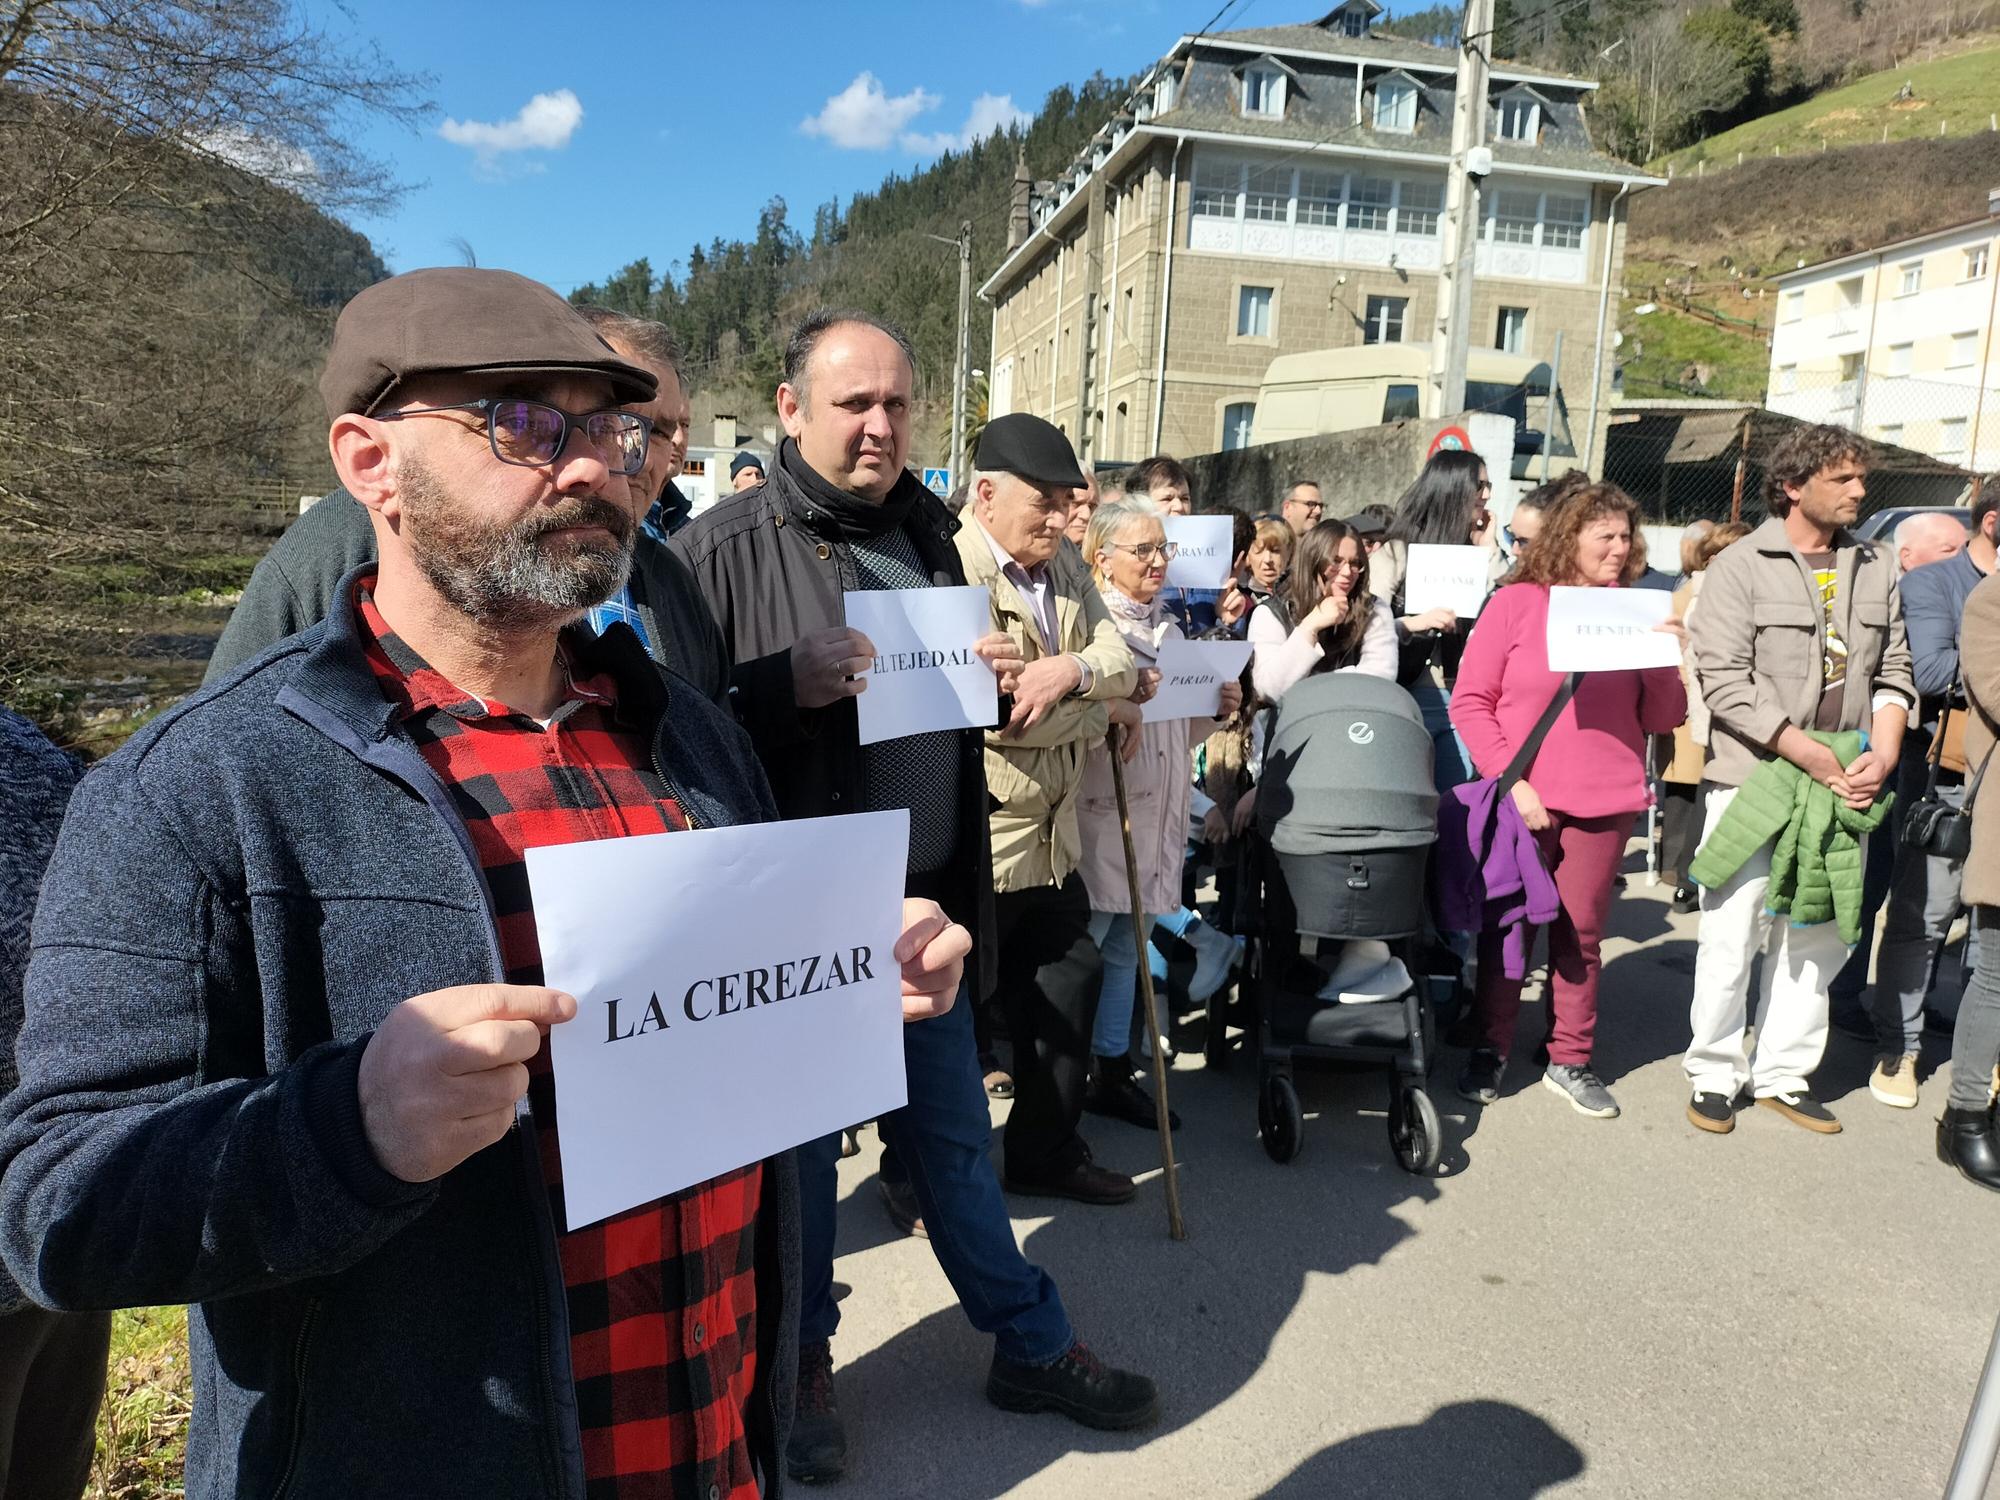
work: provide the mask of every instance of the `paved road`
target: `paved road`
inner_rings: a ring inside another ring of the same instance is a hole
[[[1928,1081],[1916,1112],[1886,1110],[1866,1095],[1867,1048],[1836,1037],[1817,1083],[1848,1128],[1824,1138],[1754,1110],[1725,1138],[1686,1125],[1681,1072],[1694,927],[1635,879],[1609,939],[1598,1063],[1625,1109],[1618,1121],[1586,1120],[1524,1072],[1484,1114],[1451,1093],[1452,1052],[1432,1082],[1448,1139],[1439,1177],[1410,1178],[1389,1157],[1376,1077],[1302,1072],[1307,1149],[1287,1168],[1270,1163],[1257,1142],[1249,1062],[1217,1074],[1186,1058],[1174,1074],[1190,1240],[1168,1241],[1153,1136],[1116,1123],[1088,1123],[1099,1160],[1150,1177],[1135,1204],[1107,1210],[1012,1199],[1027,1252],[1055,1273],[1078,1327],[1103,1353],[1156,1375],[1164,1392],[1163,1424],[1138,1436],[1089,1435],[1054,1417],[1007,1417],[980,1396],[989,1343],[969,1329],[925,1243],[895,1237],[874,1196],[875,1135],[843,1169],[839,1280],[851,1288],[834,1351],[854,1462],[835,1495],[969,1500],[991,1497],[1402,1497],[1655,1496],[1892,1497],[1940,1495],[2000,1300],[2000,1203],[1935,1162],[1931,1136],[1945,1078]],[[1521,1018],[1524,1053],[1543,1017],[1532,1003]]]

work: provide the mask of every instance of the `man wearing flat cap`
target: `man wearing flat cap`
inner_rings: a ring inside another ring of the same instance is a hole
[[[989,588],[994,623],[1014,644],[1025,664],[1004,687],[1000,725],[985,735],[985,774],[994,805],[990,821],[1000,971],[995,993],[1012,1043],[1015,1096],[1005,1132],[1005,1184],[1013,1191],[1107,1205],[1128,1201],[1136,1190],[1130,1177],[1095,1165],[1078,1129],[1089,1066],[1089,1046],[1101,973],[1101,954],[1089,935],[1090,904],[1078,866],[1081,840],[1076,806],[1087,750],[1108,733],[1107,701],[1129,696],[1137,681],[1137,667],[1077,552],[1060,547],[1074,491],[1088,484],[1066,437],[1050,423],[1029,414],[1010,414],[987,424],[977,449],[967,512],[973,521],[956,537],[966,579]]]
[[[776,1495],[796,1352],[797,1179],[788,1152],[588,1226],[568,1221],[547,1030],[575,1015],[576,1000],[543,985],[525,848],[769,819],[771,796],[741,731],[706,697],[669,682],[624,624],[597,635],[575,624],[623,583],[646,500],[625,481],[644,466],[653,376],[617,355],[550,289],[501,271],[450,269],[409,273],[366,289],[339,316],[323,381],[334,470],[372,522],[379,558],[351,571],[327,616],[152,722],[87,778],[70,808],[35,919],[16,1088],[0,1106],[0,1255],[32,1299],[58,1310],[188,1302],[195,1392],[186,1450],[188,1495],[580,1497]],[[907,1018],[949,1005],[971,940],[932,904],[910,904],[898,946]],[[755,1109],[756,1077],[728,1081]]]
[[[734,695],[785,817],[907,808],[911,822],[907,894],[933,899],[976,933],[979,958],[967,980],[972,997],[988,988],[996,950],[981,729],[943,730],[861,745],[855,699],[866,688],[876,646],[846,623],[845,598],[854,591],[964,585],[955,536],[962,526],[906,467],[915,358],[901,333],[864,311],[822,310],[809,315],[788,338],[776,406],[785,431],[766,484],[710,507],[677,539],[726,635],[735,662]],[[1102,1365],[1074,1333],[1053,1279],[1021,1253],[989,1156],[990,1124],[967,1003],[903,1031],[908,1106],[882,1117],[882,1197],[892,1220],[909,1232],[924,1232],[974,1326],[995,1339],[986,1394],[1009,1411],[1055,1410],[1095,1428],[1131,1428],[1151,1421],[1158,1407],[1152,1381]],[[831,1343],[840,1319],[833,1288],[839,1135],[800,1147],[803,1288],[799,1388],[787,1462],[792,1477],[818,1483],[844,1473],[848,1440],[833,1388]],[[999,630],[966,643],[994,668],[1004,692],[1025,665],[1013,639]]]

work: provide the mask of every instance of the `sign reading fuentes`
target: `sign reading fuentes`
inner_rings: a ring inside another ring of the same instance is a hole
[[[1631,588],[1557,586],[1550,589],[1546,644],[1551,672],[1587,671],[1597,672],[1680,666],[1681,656],[1678,638],[1657,628],[1672,614],[1673,597],[1665,591]]]
[[[699,1183],[905,1103],[900,973],[891,956],[901,925],[909,814],[897,811],[594,841],[527,850],[526,861],[547,983],[577,998],[577,1018],[551,1029],[549,1044],[562,1123],[560,1146],[568,1229],[579,1227]]]

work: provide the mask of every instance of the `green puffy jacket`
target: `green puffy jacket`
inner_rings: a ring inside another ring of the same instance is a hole
[[[1689,876],[1697,885],[1713,889],[1727,882],[1755,854],[1775,841],[1764,904],[1771,913],[1788,914],[1796,927],[1836,921],[1844,942],[1851,946],[1860,940],[1864,874],[1861,837],[1880,827],[1895,799],[1887,790],[1866,811],[1857,811],[1790,761],[1774,757],[1761,762],[1740,789],[1690,865]],[[1843,766],[1852,762],[1866,746],[1866,736],[1857,730],[1833,734],[1812,731],[1811,737],[1833,749]]]

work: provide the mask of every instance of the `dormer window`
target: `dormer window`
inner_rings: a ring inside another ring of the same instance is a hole
[[[1165,114],[1175,108],[1177,103],[1179,76],[1171,70],[1161,74],[1155,84],[1153,98],[1153,111],[1155,115]]]
[[[1362,38],[1367,36],[1374,20],[1383,13],[1383,7],[1374,0],[1347,0],[1347,2],[1323,16],[1318,25],[1335,35],[1350,38]]]
[[[1373,124],[1378,131],[1398,133],[1412,133],[1415,127],[1418,103],[1418,89],[1408,75],[1392,74],[1378,81],[1374,87]]]
[[[1529,92],[1519,91],[1501,97],[1497,105],[1496,137],[1501,140],[1530,144],[1534,144],[1539,138],[1541,109],[1539,101]]]
[[[1337,18],[1337,28],[1340,34],[1349,37],[1360,37],[1367,34],[1368,26],[1368,18],[1365,12],[1358,7],[1349,7],[1339,12]]]
[[[1281,118],[1284,113],[1286,79],[1284,73],[1273,67],[1260,65],[1247,68],[1242,73],[1242,113],[1246,116]]]

